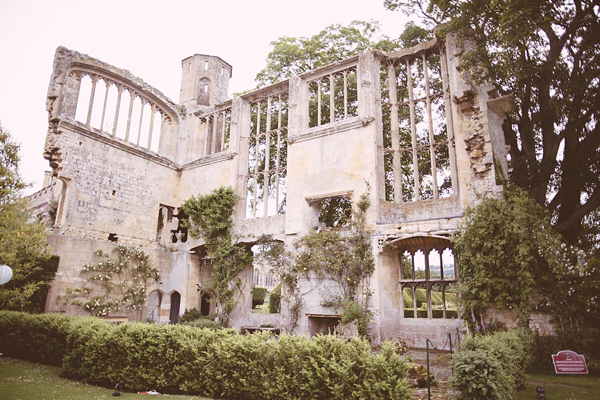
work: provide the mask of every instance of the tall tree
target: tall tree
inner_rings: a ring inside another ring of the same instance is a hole
[[[450,32],[463,36],[472,35],[478,46],[464,57],[464,65],[477,79],[492,81],[501,94],[514,94],[517,109],[507,118],[503,127],[506,141],[510,146],[511,180],[528,191],[530,195],[552,213],[555,229],[571,242],[578,241],[582,233],[589,233],[590,224],[598,230],[597,220],[600,207],[600,129],[598,122],[600,110],[600,7],[597,0],[509,0],[503,1],[471,0],[384,0],[387,9],[421,14],[428,27],[444,23],[441,34]]]
[[[267,66],[257,74],[256,81],[259,87],[267,86],[294,75],[298,75],[352,56],[368,49],[377,49],[385,51],[390,51],[399,48],[399,41],[380,34],[380,24],[375,21],[352,21],[347,27],[337,24],[331,25],[309,38],[305,37],[281,37],[271,43],[273,49],[267,57]]]
[[[22,197],[22,190],[26,185],[21,178],[18,171],[19,161],[19,145],[13,141],[9,133],[0,126],[0,264],[9,265],[13,271],[12,280],[0,287],[0,309],[36,312],[43,311],[47,291],[50,281],[54,278],[58,265],[58,257],[54,257],[48,252],[46,238],[47,230],[44,224],[38,221],[30,222],[31,216],[27,209],[27,202]]]

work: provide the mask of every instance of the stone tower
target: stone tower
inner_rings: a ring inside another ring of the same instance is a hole
[[[214,56],[200,54],[196,54],[182,60],[182,78],[179,104],[185,107],[188,113],[192,113],[200,110],[204,111],[213,106],[228,99],[228,90],[229,80],[232,75],[232,66],[218,57]]]

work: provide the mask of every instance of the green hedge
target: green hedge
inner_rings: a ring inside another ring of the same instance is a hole
[[[48,346],[54,361],[62,354],[63,376],[91,383],[109,386],[119,382],[132,391],[155,389],[163,393],[185,393],[217,398],[244,399],[392,399],[412,399],[406,380],[406,362],[396,354],[393,344],[386,342],[377,354],[373,354],[368,342],[358,339],[347,342],[328,336],[319,336],[310,340],[304,337],[281,335],[274,341],[268,332],[243,336],[230,329],[216,331],[185,326],[130,323],[118,325],[111,325],[95,318],[0,313],[0,333],[10,330],[16,334],[2,336],[2,344],[8,348],[20,340],[18,335],[44,323],[44,317],[52,317],[64,327],[59,336],[65,339],[62,346]],[[58,330],[48,331],[48,338],[39,333],[38,343],[49,342]],[[21,352],[16,355],[26,359],[34,354]]]
[[[254,308],[260,305],[263,305],[267,294],[267,289],[265,288],[258,287],[254,287],[252,291],[253,296],[252,301],[252,308]]]
[[[37,314],[37,315],[11,311],[0,311],[0,352],[5,356],[51,365],[60,366],[65,355],[67,338],[70,328],[72,317],[59,314]]]
[[[459,399],[487,399],[500,400],[513,399],[518,389],[525,385],[525,372],[529,367],[532,360],[531,354],[533,343],[533,337],[529,331],[519,329],[506,332],[499,332],[489,335],[477,335],[462,341],[460,350],[454,354],[452,360],[454,389],[460,392]]]
[[[275,286],[275,287],[270,294],[269,303],[269,312],[272,313],[279,313],[280,311],[281,295],[281,283],[280,283]]]

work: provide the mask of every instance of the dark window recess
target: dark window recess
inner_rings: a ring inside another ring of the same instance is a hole
[[[116,233],[110,233],[108,236],[108,240],[111,242],[118,242],[118,237]]]

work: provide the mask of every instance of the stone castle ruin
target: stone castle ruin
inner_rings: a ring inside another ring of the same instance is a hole
[[[457,229],[466,208],[485,196],[499,195],[499,174],[506,173],[508,160],[500,123],[512,105],[511,99],[497,96],[491,84],[475,84],[458,66],[466,44],[447,37],[395,52],[371,51],[230,99],[227,90],[233,67],[217,56],[197,54],[182,60],[182,82],[178,105],[127,71],[63,47],[57,48],[47,98],[49,125],[44,154],[52,169],[42,190],[29,198],[36,213],[52,207],[55,217],[49,241],[54,252],[60,256],[60,268],[47,297],[46,312],[86,313],[80,308],[64,303],[65,290],[85,284],[80,272],[82,265],[97,261],[96,250],[109,252],[121,243],[145,251],[161,271],[161,279],[148,287],[144,309],[114,314],[132,320],[174,323],[185,309],[196,308],[206,315],[214,312],[214,294],[209,289],[210,265],[204,258],[203,242],[188,235],[181,223],[183,202],[193,195],[206,194],[221,186],[233,188],[240,199],[234,212],[234,227],[239,240],[251,246],[264,234],[292,249],[295,241],[315,229],[346,229],[318,219],[332,199],[350,207],[368,190],[371,202],[366,218],[376,267],[370,282],[369,308],[376,313],[368,329],[375,341],[402,336],[412,346],[424,346],[426,337],[441,347],[449,332],[454,337],[460,325],[456,292],[461,269],[455,264],[450,234]],[[242,270],[230,326],[250,330],[268,326],[311,336],[337,323],[339,316],[334,309],[323,305],[320,293],[329,283],[318,279],[300,279],[301,307],[296,325],[289,328],[289,310],[284,306],[279,313],[256,313],[251,309],[253,286],[273,287],[279,278],[256,262]]]

